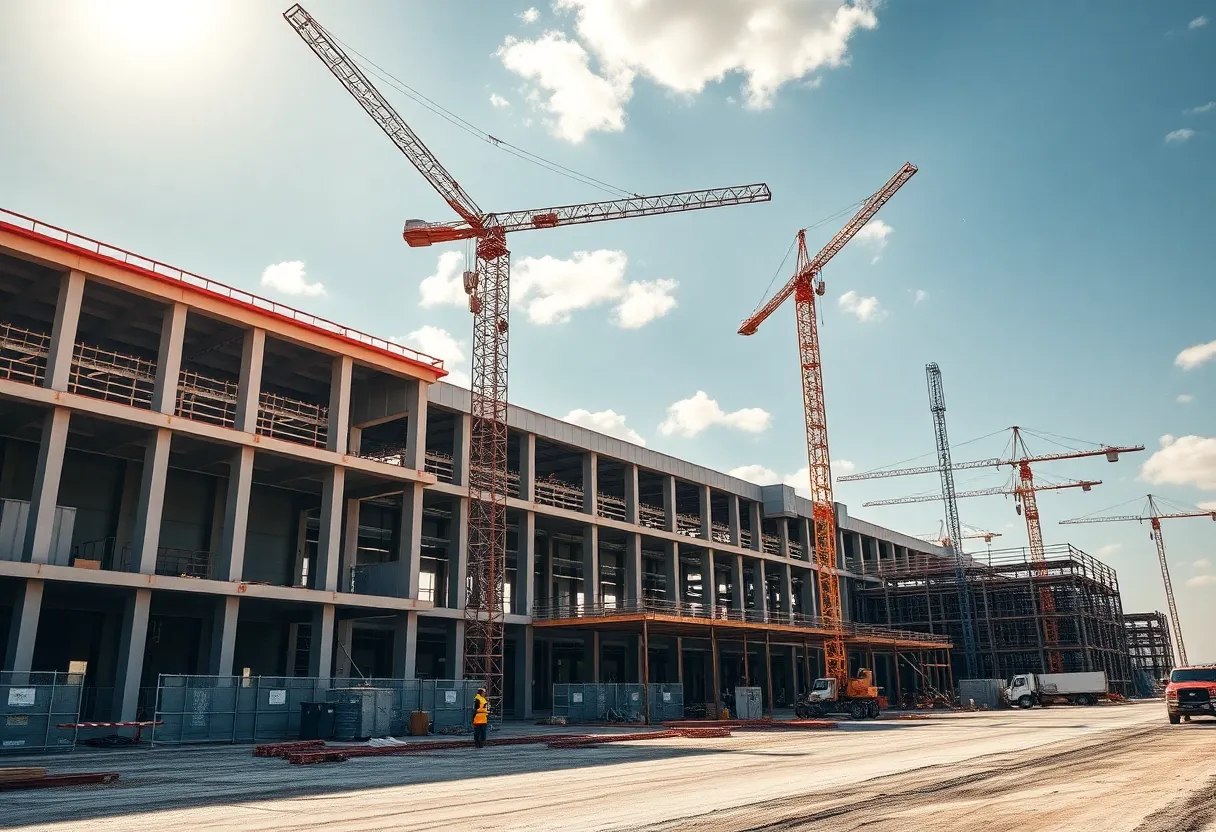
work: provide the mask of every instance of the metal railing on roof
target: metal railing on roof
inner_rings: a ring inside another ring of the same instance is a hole
[[[183,283],[225,299],[239,303],[345,339],[439,369],[443,369],[443,361],[403,345],[362,332],[164,263],[0,207],[0,223],[5,223],[47,238],[129,266],[153,273],[158,277]]]

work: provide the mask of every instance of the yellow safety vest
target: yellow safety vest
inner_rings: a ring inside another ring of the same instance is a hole
[[[484,725],[488,723],[488,700],[479,694],[474,697],[474,706],[475,710],[473,720],[473,725]]]

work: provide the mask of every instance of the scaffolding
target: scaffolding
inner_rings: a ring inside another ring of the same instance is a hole
[[[1133,668],[1147,673],[1154,684],[1169,676],[1175,665],[1172,641],[1167,616],[1158,610],[1150,613],[1134,613],[1124,615],[1125,631]]]
[[[1133,691],[1130,657],[1116,572],[1070,544],[1045,547],[1045,564],[1031,564],[1028,548],[996,550],[981,557],[966,558],[964,570],[972,601],[972,617],[979,658],[979,677],[1009,679],[1018,673],[1048,673],[1046,634],[1053,623],[1058,636],[1052,649],[1061,653],[1064,672],[1104,671],[1112,691],[1129,696]],[[862,620],[874,624],[947,636],[956,645],[963,643],[955,563],[953,559],[922,555],[903,558],[869,573],[880,581],[859,591]],[[956,650],[950,655],[957,679],[963,666],[963,658]],[[1048,593],[1055,604],[1045,614],[1039,600]]]

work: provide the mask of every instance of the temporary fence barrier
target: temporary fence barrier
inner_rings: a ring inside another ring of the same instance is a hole
[[[994,709],[1007,707],[1008,703],[1005,697],[1006,681],[999,679],[964,679],[959,681],[959,698],[962,705],[966,706],[973,701],[976,706]]]
[[[328,701],[330,690],[363,687],[392,691],[388,721],[390,735],[405,735],[411,711],[428,711],[434,732],[470,725],[473,697],[482,683],[474,680],[349,679],[345,678],[206,676],[161,675],[155,718],[160,724],[153,729],[153,744],[269,742],[298,738],[302,703]]]
[[[79,722],[83,675],[60,672],[34,672],[0,671],[0,751],[71,750],[75,745],[77,733],[75,729],[59,728],[59,724],[70,724]]]
[[[641,722],[647,717],[647,711],[643,706],[644,685],[634,683],[567,683],[553,685],[552,716],[565,718],[569,723],[590,722]],[[649,689],[649,719],[654,722],[683,718],[683,689],[681,684],[650,684]]]

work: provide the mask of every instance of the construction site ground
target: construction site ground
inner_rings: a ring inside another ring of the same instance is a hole
[[[1134,830],[1138,832],[1216,829],[1216,719],[1170,727],[1161,701],[1134,704],[968,713],[920,713],[914,717],[840,724],[837,730],[737,732],[731,738],[651,740],[581,749],[551,749],[542,744],[371,758],[307,766],[254,757],[250,746],[91,750],[54,755],[3,755],[0,765],[44,765],[57,772],[112,770],[122,775],[118,784],[3,794],[0,828],[63,830],[305,830],[439,829],[616,830],[893,830]],[[509,724],[500,735],[544,732],[536,725]]]

